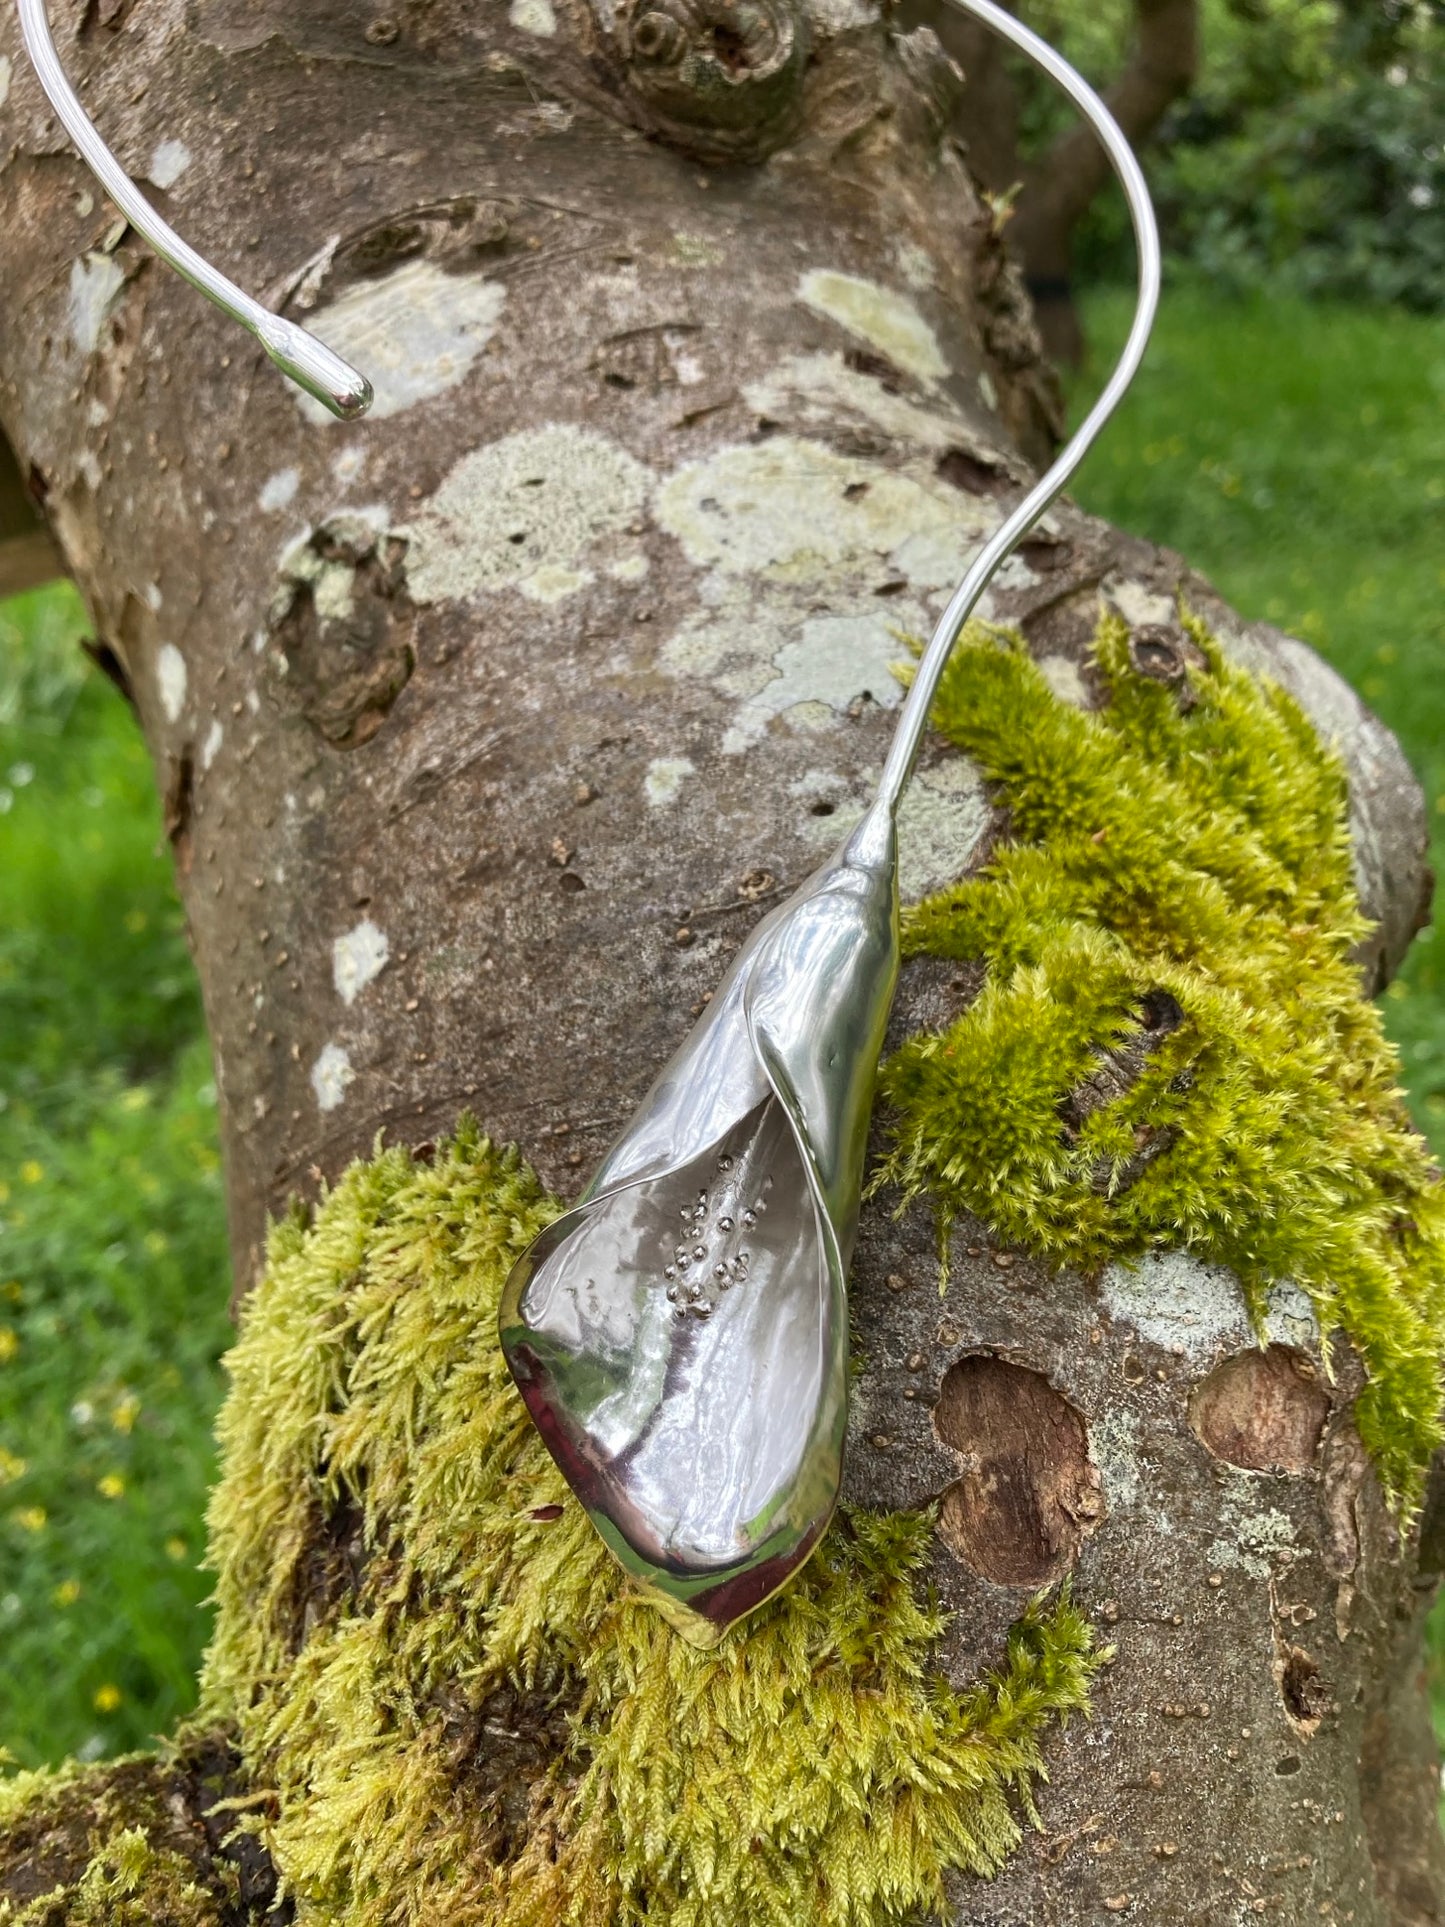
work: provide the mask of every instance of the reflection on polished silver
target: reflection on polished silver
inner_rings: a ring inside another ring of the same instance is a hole
[[[857,1221],[871,1092],[898,969],[896,849],[891,812],[873,811],[832,863],[758,928],[576,1207],[543,1232],[511,1273],[502,1300],[501,1343],[535,1423],[611,1550],[683,1632],[704,1642],[775,1591],[807,1556],[830,1518],[839,1483],[847,1405],[846,1273]]]
[[[899,963],[895,819],[944,665],[994,572],[1063,490],[1127,389],[1145,351],[1159,292],[1159,249],[1147,188],[1126,140],[1095,94],[1053,50],[989,0],[954,0],[1032,57],[1065,91],[1097,129],[1127,196],[1139,249],[1138,309],[1124,353],[1098,401],[1059,458],[985,545],[949,602],[919,662],[870,812],[833,858],[759,926],[737,956],[704,1015],[649,1092],[577,1204],[536,1240],[513,1270],[502,1297],[500,1341],[536,1425],[609,1549],[681,1632],[706,1645],[791,1578],[823,1535],[839,1490],[847,1401],[847,1271],[858,1215],[870,1102]]]
[[[367,379],[308,331],[263,306],[229,280],[184,241],[155,210],[125,172],[96,129],[65,74],[52,37],[45,0],[18,0],[18,11],[27,50],[51,106],[111,200],[156,253],[230,317],[254,335],[274,363],[292,380],[343,420],[361,416],[369,406],[373,395]]]

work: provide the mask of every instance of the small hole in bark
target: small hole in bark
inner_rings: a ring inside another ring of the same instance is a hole
[[[1195,1434],[1215,1457],[1248,1470],[1301,1473],[1313,1464],[1329,1409],[1329,1401],[1312,1364],[1304,1355],[1286,1346],[1274,1345],[1228,1357],[1192,1390],[1188,1415]]]
[[[1206,657],[1197,645],[1180,626],[1157,624],[1143,626],[1130,633],[1129,654],[1132,667],[1137,674],[1172,688],[1182,713],[1188,713],[1195,707],[1198,699],[1187,674],[1190,668],[1201,669],[1206,666]]]
[[[719,23],[712,30],[712,50],[721,65],[734,75],[746,72],[750,64],[748,45],[744,37],[737,29],[726,23]]]
[[[843,359],[846,367],[877,380],[886,393],[895,394],[900,392],[899,371],[881,355],[865,350],[852,349],[845,351]]]
[[[1121,1371],[1124,1378],[1131,1386],[1143,1383],[1147,1376],[1147,1369],[1136,1356],[1131,1353],[1126,1355],[1121,1364]]]
[[[938,1530],[945,1545],[969,1568],[999,1586],[1037,1586],[1056,1578],[1072,1564],[1081,1543],[1103,1516],[1099,1477],[1089,1457],[1087,1431],[1082,1416],[1041,1374],[990,1355],[978,1355],[955,1362],[944,1377],[933,1417],[938,1438],[962,1456],[963,1474],[943,1495]]]
[[[653,11],[644,15],[634,28],[633,43],[636,52],[647,61],[670,64],[680,60],[686,50],[687,36],[680,22],[663,12]]]
[[[951,448],[940,457],[935,466],[935,471],[940,478],[963,491],[972,494],[995,494],[1006,482],[1006,478],[997,467],[960,448]]]
[[[560,887],[567,893],[573,894],[583,891],[586,886],[583,878],[572,871],[565,871],[560,878]]]
[[[1294,1755],[1285,1755],[1277,1762],[1274,1770],[1276,1774],[1282,1777],[1298,1773],[1301,1769],[1301,1761],[1299,1757]]]
[[[1157,681],[1172,682],[1181,679],[1185,670],[1185,661],[1181,646],[1182,639],[1162,625],[1150,625],[1134,631],[1130,638],[1129,651],[1132,664],[1137,673]]]
[[[1072,543],[1045,537],[1027,540],[1019,546],[1019,555],[1035,572],[1046,573],[1063,566],[1072,556]]]
[[[816,817],[828,817],[835,813],[835,804],[825,801],[818,801],[811,806],[811,814]]]
[[[869,483],[861,481],[848,484],[843,491],[844,499],[851,501],[861,499],[868,491]]]
[[[1281,1695],[1286,1711],[1293,1723],[1307,1734],[1313,1734],[1332,1699],[1332,1692],[1311,1655],[1298,1646],[1289,1645],[1284,1650],[1277,1671]]]
[[[1140,1007],[1144,1020],[1145,1028],[1159,1036],[1167,1034],[1178,1028],[1184,1022],[1184,1011],[1172,994],[1161,988],[1153,988],[1146,992],[1140,1001]]]

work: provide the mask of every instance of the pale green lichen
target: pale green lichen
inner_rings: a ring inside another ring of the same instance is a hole
[[[697,1927],[881,1927],[940,1904],[946,1868],[991,1872],[1017,1842],[1050,1723],[1083,1706],[1097,1658],[1086,1623],[1066,1599],[1034,1606],[1015,1630],[998,1674],[957,1693],[929,1671],[941,1617],[915,1587],[932,1535],[928,1517],[854,1515],[838,1524],[798,1584],[707,1654],[677,1639],[655,1612],[633,1600],[529,1423],[497,1348],[498,1290],[513,1259],[554,1209],[520,1163],[466,1129],[425,1168],[395,1150],[350,1170],[308,1226],[282,1225],[232,1359],[233,1389],[220,1423],[225,1469],[211,1512],[219,1617],[204,1683],[204,1717],[235,1725],[254,1781],[277,1790],[277,1811],[258,1827],[305,1919],[366,1926],[400,1922]]]
[[[813,311],[833,321],[920,382],[929,385],[946,377],[950,370],[935,333],[912,300],[865,278],[833,270],[816,269],[805,272],[798,285],[798,299]]]
[[[574,593],[593,579],[587,561],[600,544],[613,543],[643,514],[652,480],[649,470],[617,442],[596,431],[569,424],[550,423],[485,444],[460,459],[406,530],[408,587],[416,602],[426,604],[514,588],[540,602],[552,602]]]
[[[1445,1352],[1445,1188],[1402,1108],[1398,1064],[1350,954],[1365,931],[1352,882],[1344,770],[1290,697],[1229,664],[1201,624],[1188,623],[1206,666],[1189,670],[1186,696],[1131,669],[1128,625],[1109,615],[1096,636],[1096,664],[1111,701],[1094,713],[1060,700],[1017,637],[976,630],[949,666],[934,721],[1000,789],[1012,832],[986,869],[908,914],[907,949],[988,964],[983,993],[945,1033],[915,1036],[886,1067],[882,1088],[894,1121],[887,1175],[904,1189],[985,1219],[1001,1239],[1084,1270],[1170,1246],[1236,1273],[1258,1317],[1276,1280],[1303,1286],[1325,1331],[1343,1327],[1369,1373],[1356,1409],[1360,1430],[1392,1495],[1409,1504],[1440,1434],[1441,1362]],[[1156,1046],[1133,1087],[1067,1128],[1064,1103],[1138,1023],[1142,1000],[1161,990],[1177,1001],[1183,1021]]]

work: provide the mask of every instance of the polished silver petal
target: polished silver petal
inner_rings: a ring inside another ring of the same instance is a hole
[[[892,818],[881,812],[752,935],[694,1030],[655,1083],[577,1206],[543,1232],[513,1270],[502,1298],[501,1340],[509,1365],[542,1436],[612,1553],[687,1637],[705,1645],[777,1590],[808,1557],[830,1519],[839,1487],[847,1406],[847,1271],[856,1225],[871,1096],[899,960]]]

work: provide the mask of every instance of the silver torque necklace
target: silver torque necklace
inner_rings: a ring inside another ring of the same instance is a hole
[[[867,1129],[883,1038],[900,968],[896,818],[945,663],[993,575],[1064,490],[1123,397],[1144,355],[1158,301],[1161,256],[1148,190],[1128,142],[1098,95],[1053,48],[990,0],[952,0],[1023,52],[1060,86],[1097,132],[1127,198],[1139,255],[1137,308],[1124,352],[1098,400],[1058,458],[981,549],[935,626],[903,705],[874,803],[831,859],[756,927],[733,961],[700,1020],[653,1085],[576,1204],[538,1237],[512,1270],[501,1299],[500,1339],[509,1367],[545,1443],[612,1554],[683,1635],[706,1646],[791,1579],[823,1536],[838,1495],[847,1412],[847,1273],[859,1215]],[[112,200],[161,257],[254,336],[285,374],[343,419],[365,413],[370,384],[322,342],[245,294],[186,244],[145,200],[92,125],[57,58],[43,0],[16,0],[26,44],[50,103]]]

